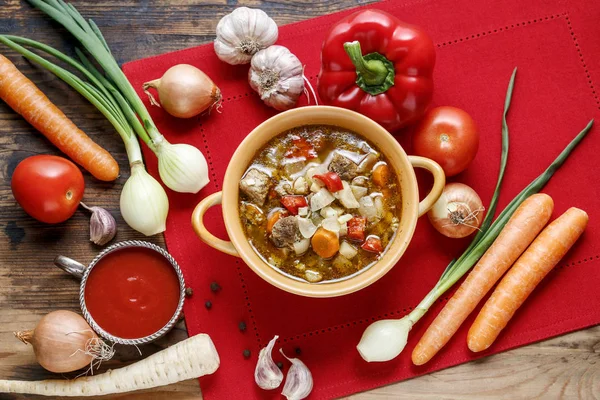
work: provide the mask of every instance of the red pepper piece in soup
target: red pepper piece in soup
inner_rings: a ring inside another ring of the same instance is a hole
[[[281,198],[281,203],[291,214],[296,215],[298,214],[298,209],[302,207],[307,207],[308,205],[305,197],[300,195],[286,195]]]

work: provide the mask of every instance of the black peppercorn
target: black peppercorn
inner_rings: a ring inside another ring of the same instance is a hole
[[[244,332],[245,331],[247,327],[245,322],[244,321],[240,321],[242,322],[239,322],[238,327],[241,332]]]
[[[193,289],[190,287],[186,287],[185,292],[185,296],[187,297],[191,297],[193,294]]]
[[[276,364],[279,369],[282,370],[283,370],[283,363],[281,362],[277,362]]]
[[[215,283],[214,281],[210,283],[210,289],[212,292],[216,292],[220,290],[221,289],[220,285],[216,282]]]
[[[206,301],[205,304],[206,309],[211,309],[212,307],[212,302],[210,301]]]
[[[251,354],[250,350],[246,349],[243,352],[244,359],[245,358],[249,358]]]

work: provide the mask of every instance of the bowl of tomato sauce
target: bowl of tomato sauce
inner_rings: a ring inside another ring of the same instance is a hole
[[[97,255],[87,267],[64,256],[58,256],[55,260],[55,264],[71,274],[81,278],[80,291],[80,303],[83,315],[94,331],[104,338],[115,343],[130,345],[137,345],[151,342],[163,336],[177,323],[182,311],[185,295],[185,285],[182,273],[177,263],[171,255],[163,249],[151,243],[142,241],[123,241],[110,246]]]

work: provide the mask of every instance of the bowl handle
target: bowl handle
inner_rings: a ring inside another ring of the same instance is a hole
[[[443,170],[439,164],[432,160],[424,157],[416,156],[408,156],[409,160],[413,167],[422,168],[426,169],[433,175],[434,181],[432,189],[426,197],[419,203],[418,212],[419,217],[421,216],[431,209],[442,193],[445,185],[445,175]]]
[[[86,266],[70,258],[60,255],[55,257],[54,264],[58,267],[64,270],[64,271],[81,280],[85,271]]]
[[[210,246],[220,251],[230,255],[239,257],[238,252],[230,241],[226,241],[218,238],[208,231],[205,226],[203,220],[204,215],[208,209],[217,204],[221,204],[222,198],[222,192],[218,192],[208,196],[199,203],[194,210],[192,216],[192,225],[195,232],[201,240]]]

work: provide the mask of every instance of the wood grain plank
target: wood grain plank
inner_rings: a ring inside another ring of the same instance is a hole
[[[55,255],[64,254],[87,264],[100,249],[88,241],[88,214],[80,210],[67,222],[54,226],[44,225],[28,217],[15,202],[10,189],[10,177],[18,162],[32,154],[60,154],[51,144],[4,104],[0,101],[0,378],[33,380],[56,377],[36,364],[31,348],[14,339],[13,331],[32,328],[46,312],[58,309],[78,310],[78,283],[51,264]],[[495,398],[600,399],[600,327],[595,327],[382,388],[350,397],[354,399],[490,399]],[[219,18],[241,5],[263,8],[279,25],[315,17],[369,2],[360,0],[302,1],[173,0],[168,2],[154,0],[75,0],[74,4],[85,17],[93,18],[100,27],[119,63],[210,42]],[[116,240],[143,239],[164,245],[162,236],[146,238],[127,227],[119,213],[119,194],[128,175],[127,160],[122,143],[113,128],[95,108],[53,75],[31,64],[11,50],[0,46],[0,53],[8,57],[32,80],[82,129],[115,156],[124,174],[113,183],[100,183],[85,172],[87,202],[107,208],[116,217],[119,230]],[[0,5],[0,32],[26,36],[46,43],[73,55],[74,40],[63,30],[23,0],[1,0]],[[156,399],[184,400],[201,398],[197,380],[191,380],[156,390],[118,396],[103,396],[123,400]],[[140,348],[145,356],[186,337],[184,324],[180,323],[176,329],[156,344]],[[130,363],[140,358],[135,349],[119,348],[117,358],[101,366],[101,371]],[[44,397],[0,394],[0,399],[27,399]]]

